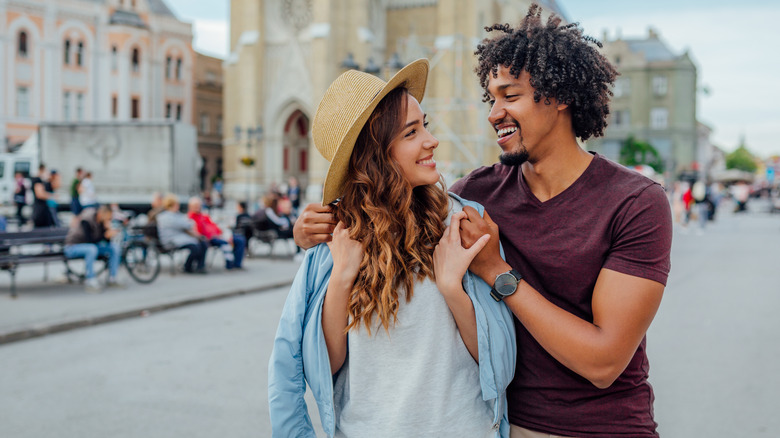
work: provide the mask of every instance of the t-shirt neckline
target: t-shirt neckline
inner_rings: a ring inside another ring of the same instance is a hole
[[[578,178],[569,186],[559,194],[543,202],[537,198],[528,185],[526,181],[521,166],[519,169],[521,187],[526,193],[530,201],[535,205],[541,207],[556,205],[564,201],[569,197],[569,193],[573,192],[580,186],[588,181],[594,171],[596,161],[601,159],[598,153],[590,151],[587,151],[594,156],[593,157],[590,163]]]

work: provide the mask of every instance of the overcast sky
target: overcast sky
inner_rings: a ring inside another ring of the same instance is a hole
[[[748,149],[762,156],[780,155],[780,55],[780,1],[741,0],[737,2],[722,0],[664,0],[642,1],[608,0],[557,0],[570,20],[580,22],[586,33],[600,39],[605,29],[611,39],[619,33],[623,38],[646,37],[648,27],[656,28],[664,42],[677,54],[688,49],[698,69],[700,88],[706,86],[710,91],[709,96],[699,92],[697,115],[699,120],[713,128],[712,141],[726,151],[734,150],[744,134]],[[194,24],[194,48],[203,53],[224,58],[228,54],[229,0],[165,0],[178,17]]]

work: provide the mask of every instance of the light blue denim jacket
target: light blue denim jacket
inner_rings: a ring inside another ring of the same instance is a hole
[[[273,437],[285,438],[300,437],[316,437],[304,398],[307,382],[317,403],[323,428],[329,438],[335,435],[334,382],[321,323],[322,307],[333,263],[329,248],[325,243],[309,249],[295,278],[283,309],[269,364],[269,406]],[[495,436],[509,437],[509,426],[507,415],[506,389],[514,375],[516,358],[515,328],[512,315],[504,303],[495,302],[490,295],[490,286],[468,270],[463,279],[463,285],[474,306],[477,325],[480,382],[484,401],[493,401]],[[473,207],[483,214],[484,208],[477,203],[464,200],[450,193],[451,203],[450,216],[465,206]]]

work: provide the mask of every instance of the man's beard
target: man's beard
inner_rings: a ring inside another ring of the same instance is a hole
[[[519,152],[507,152],[500,154],[499,159],[502,164],[508,166],[519,166],[525,163],[529,159],[529,155],[527,149],[523,147]]]

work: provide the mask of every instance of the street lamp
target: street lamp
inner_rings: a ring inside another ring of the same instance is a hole
[[[251,205],[251,201],[250,186],[253,186],[254,182],[254,173],[251,169],[255,164],[255,160],[252,154],[252,146],[254,142],[262,141],[263,137],[263,130],[262,126],[258,125],[254,128],[250,126],[244,129],[237,125],[234,127],[234,135],[237,143],[240,143],[244,130],[246,133],[246,154],[240,158],[240,163],[245,166],[250,173],[249,181],[247,181],[246,190],[246,195],[247,205]]]

